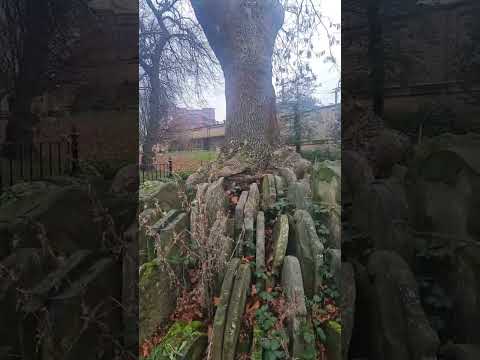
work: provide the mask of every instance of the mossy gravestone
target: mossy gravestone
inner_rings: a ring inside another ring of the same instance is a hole
[[[176,304],[176,290],[172,281],[175,274],[170,272],[162,265],[158,259],[146,263],[140,267],[139,282],[139,308],[140,312],[139,321],[139,332],[140,342],[146,339],[154,332],[158,325],[167,320],[170,315],[175,308]]]
[[[341,326],[338,322],[332,321],[328,321],[325,326],[324,330],[326,337],[326,341],[327,355],[329,360],[342,360],[342,335]]]
[[[273,260],[272,271],[273,275],[277,276],[280,274],[283,262],[286,252],[288,243],[289,233],[289,223],[287,215],[281,215],[277,220],[274,227],[273,234]]]
[[[322,202],[329,204],[333,204],[340,203],[341,190],[341,166],[340,161],[326,161],[315,164],[312,171],[311,182],[311,186],[313,194],[313,198],[315,201]]]

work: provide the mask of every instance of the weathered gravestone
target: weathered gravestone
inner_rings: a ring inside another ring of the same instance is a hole
[[[241,195],[235,208],[235,236],[236,240],[241,235],[244,223],[244,209],[249,195],[249,191],[242,191]]]
[[[308,212],[304,210],[297,210],[294,215],[295,227],[295,232],[296,236],[295,240],[295,251],[301,265],[305,293],[310,297],[319,292],[322,284],[321,269],[324,264],[323,251],[324,253],[324,247],[316,232],[315,226],[312,218]]]
[[[227,197],[224,190],[224,178],[222,177],[208,186],[208,188],[205,193],[205,208],[207,213],[207,217],[209,226],[213,224],[216,218],[217,212],[220,210],[225,210],[227,206],[228,202]]]
[[[158,258],[146,263],[140,267],[139,274],[139,338],[141,342],[150,336],[160,324],[166,321],[175,308],[177,295],[177,289],[175,282],[177,274],[174,268],[169,268],[167,264],[161,263]]]
[[[167,211],[171,209],[181,209],[181,201],[178,194],[178,187],[174,182],[147,181],[140,186],[139,197],[139,206],[141,210],[147,208],[158,207],[164,211]]]
[[[311,182],[311,186],[313,194],[313,199],[316,201],[323,202],[329,204],[335,204],[340,203],[341,191],[341,166],[339,161],[326,161],[315,163],[312,171]]]
[[[373,318],[373,330],[372,334],[373,346],[373,359],[390,359],[395,360],[433,358],[436,354],[440,343],[437,335],[430,325],[423,310],[419,297],[416,281],[406,262],[397,254],[386,251],[377,251],[370,256],[368,264],[368,272],[373,280],[372,287],[371,310],[370,314]]]
[[[414,259],[415,245],[409,228],[410,223],[409,208],[405,192],[401,184],[394,179],[376,181],[369,185],[359,194],[354,203],[352,223],[362,232],[369,235],[376,249],[393,251],[401,255],[409,264],[413,264]]]
[[[260,203],[260,194],[257,183],[252,183],[250,186],[249,190],[249,194],[244,210],[245,215],[249,214],[250,215],[254,218],[255,218],[259,209]]]
[[[150,234],[150,228],[157,222],[162,220],[163,213],[158,209],[154,208],[150,208],[145,210],[140,213],[139,218],[139,232],[138,236],[139,250],[139,255],[140,265],[148,261],[153,260],[153,243],[154,243],[152,234]],[[166,225],[170,221],[172,217],[178,213],[176,210],[172,210],[163,218]]]
[[[89,358],[95,358],[99,353],[103,353],[105,357],[113,357],[116,349],[116,341],[120,340],[116,331],[122,325],[122,311],[118,304],[121,300],[121,271],[120,265],[113,258],[105,257],[96,261],[63,290],[57,295],[51,298],[48,303],[48,310],[45,314],[45,324],[49,324],[45,330],[42,349],[43,358],[73,360]],[[90,321],[86,321],[86,317],[90,317]],[[101,327],[98,321],[102,323]]]
[[[48,246],[59,253],[68,255],[80,249],[99,249],[102,244],[102,232],[98,224],[96,213],[101,211],[92,200],[97,200],[88,190],[87,186],[73,180],[66,179],[67,184],[57,185],[52,181],[44,181],[14,185],[0,196],[0,223],[8,224],[8,232],[4,232],[9,238],[2,240],[9,243],[11,248],[38,248],[42,246],[39,235],[48,234]],[[63,218],[68,213],[68,221],[58,221]]]
[[[266,270],[265,250],[265,217],[263,212],[259,212],[257,216],[256,239],[256,256],[255,260],[256,266],[256,273],[264,274]],[[263,281],[258,280],[257,287],[265,289]]]
[[[279,168],[278,171],[280,175],[281,176],[282,176],[285,181],[287,186],[288,186],[297,181],[297,177],[294,172],[291,168]]]
[[[206,243],[204,249],[200,249],[200,252],[205,252],[202,256],[211,266],[210,270],[213,274],[218,288],[223,280],[224,272],[229,259],[231,258],[234,246],[234,240],[228,236],[228,219],[221,209],[217,214],[217,218],[210,230],[210,234]]]
[[[157,235],[154,243],[156,256],[166,258],[176,254],[178,249],[184,244],[188,238],[188,217],[186,213],[182,212],[169,218],[168,224],[161,220],[152,226],[152,232]]]
[[[276,189],[277,197],[283,197],[285,194],[285,183],[282,177],[277,175],[274,175],[275,185]]]
[[[214,359],[222,359],[223,353],[223,348],[225,329],[227,318],[227,314],[229,310],[229,305],[233,289],[234,283],[240,263],[240,259],[234,257],[230,262],[227,268],[220,293],[220,301],[216,311],[213,325],[212,346],[212,355]]]
[[[268,174],[263,177],[262,182],[262,206],[263,210],[267,210],[267,209],[271,208],[277,199],[275,180],[274,176],[270,174]]]
[[[288,243],[289,235],[289,224],[287,215],[280,215],[276,222],[274,226],[273,233],[273,254],[272,275],[276,276],[280,275],[281,270],[286,252]]]
[[[122,168],[116,173],[111,185],[110,191],[114,193],[121,193],[136,192],[139,187],[139,170],[138,165],[134,164],[126,166]]]
[[[223,348],[223,360],[235,360],[237,345],[239,338],[242,319],[244,313],[248,290],[249,292],[251,277],[251,272],[249,264],[241,264],[236,275],[231,296],[226,319],[225,328]]]
[[[43,258],[41,249],[18,249],[0,263],[2,274],[0,278],[0,316],[2,324],[0,327],[0,334],[2,341],[2,345],[9,349],[5,351],[12,357],[5,356],[5,359],[17,357],[26,358],[33,358],[36,352],[35,329],[38,324],[38,320],[34,317],[26,315],[21,308],[24,304],[24,291],[29,291],[46,276],[47,270],[49,265],[47,259]]]
[[[302,183],[298,182],[294,182],[289,185],[288,190],[288,195],[287,197],[290,203],[297,209],[304,210],[308,210],[310,206],[310,202],[307,196],[307,192],[306,185]]]
[[[282,286],[285,291],[286,298],[290,306],[293,306],[294,310],[288,317],[287,321],[288,325],[288,331],[290,339],[290,353],[293,358],[301,358],[306,353],[313,354],[315,359],[316,350],[313,341],[308,341],[308,335],[314,336],[313,329],[308,317],[305,301],[305,295],[303,285],[301,268],[298,259],[292,256],[286,256],[284,262],[282,272]]]
[[[457,342],[468,344],[480,344],[480,334],[478,330],[478,325],[480,321],[480,308],[478,305],[480,302],[480,250],[477,244],[472,244],[459,247],[455,252],[451,268],[448,269],[448,293],[453,301],[452,308],[452,320],[451,327],[455,334]]]

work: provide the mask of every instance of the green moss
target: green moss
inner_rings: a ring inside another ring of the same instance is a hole
[[[203,346],[206,345],[206,334],[201,331],[203,326],[201,322],[198,321],[194,321],[189,323],[183,322],[178,322],[173,325],[159,345],[155,348],[146,360],[160,360],[183,359],[190,359],[190,357],[198,357],[202,351]]]
[[[325,331],[326,336],[327,340],[326,343],[327,353],[328,359],[335,360],[341,360],[341,326],[339,322],[334,321],[330,321],[326,324]]]
[[[339,335],[341,335],[341,326],[338,322],[334,321],[330,321],[329,320],[328,325],[333,331]]]
[[[153,274],[157,272],[159,264],[154,260],[143,264],[141,268],[140,269],[140,280],[139,282],[140,288],[145,288]]]
[[[336,170],[337,170],[338,165],[336,162],[332,162],[332,161],[327,160],[320,163],[315,164],[313,172],[315,178],[319,180],[329,182],[335,177],[339,175]]]
[[[251,359],[254,360],[262,360],[263,358],[263,349],[261,343],[261,341],[263,336],[263,332],[257,325],[254,327],[253,334],[253,341],[251,355]]]

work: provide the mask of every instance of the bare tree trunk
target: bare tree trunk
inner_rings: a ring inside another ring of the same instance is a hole
[[[24,94],[17,90],[16,96],[12,102],[11,115],[6,127],[6,143],[20,144],[21,143],[28,147],[32,146],[33,142],[33,127],[37,120],[31,110],[31,104],[34,96],[28,94]],[[7,146],[3,155],[4,155],[11,159],[15,159],[17,155],[16,153],[17,147],[15,146]]]
[[[384,74],[385,72],[383,38],[382,20],[380,12],[383,0],[369,0],[368,12],[369,30],[369,52],[371,84],[371,93],[374,113],[380,118],[383,118],[384,108]]]
[[[296,101],[294,108],[294,135],[296,150],[297,153],[301,153],[301,136],[302,136],[301,132],[302,132],[300,119],[299,106],[298,101],[299,103],[298,95]]]
[[[228,158],[241,151],[250,158],[261,163],[267,162],[271,154],[278,144],[279,130],[276,114],[276,102],[274,89],[272,83],[272,55],[276,36],[283,23],[284,11],[277,0],[252,1],[238,0],[192,0],[192,5],[209,42],[223,69],[225,80],[226,110],[226,130],[223,154]]]
[[[152,68],[152,72],[149,76],[151,88],[151,93],[149,99],[149,107],[148,122],[143,150],[142,165],[147,167],[152,165],[156,156],[152,148],[159,142],[158,136],[160,128],[160,124],[162,115],[160,100],[160,83],[158,77],[158,65]]]

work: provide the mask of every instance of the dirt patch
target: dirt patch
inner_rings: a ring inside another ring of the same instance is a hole
[[[162,154],[157,154],[156,159],[157,163],[167,163],[170,158],[172,160],[173,170],[175,172],[194,172],[207,163],[216,159],[217,154],[215,152],[203,151],[193,151],[191,152],[178,152]]]

